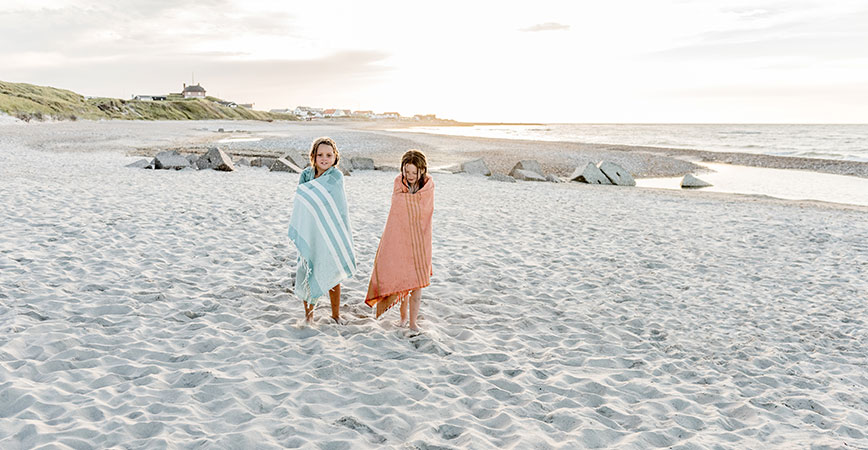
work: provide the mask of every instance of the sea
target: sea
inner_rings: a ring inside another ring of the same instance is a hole
[[[844,124],[836,125],[814,124],[544,124],[540,125],[488,125],[433,127],[414,127],[405,131],[450,135],[527,140],[576,142],[586,143],[658,147],[728,152],[738,152],[797,157],[860,161],[868,162],[868,124]]]

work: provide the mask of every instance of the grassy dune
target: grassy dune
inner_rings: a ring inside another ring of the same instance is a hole
[[[13,83],[0,81],[0,112],[28,121],[33,120],[121,119],[132,120],[203,120],[207,119],[292,120],[296,120],[295,115],[263,112],[240,107],[230,108],[207,99],[183,99],[155,102],[117,99],[111,98],[87,98],[72,91],[23,83]]]

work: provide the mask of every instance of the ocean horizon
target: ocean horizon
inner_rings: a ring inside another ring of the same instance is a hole
[[[625,145],[772,155],[783,156],[868,162],[868,124],[597,124],[549,123],[549,124],[446,126],[421,126],[397,131],[408,131],[447,135],[491,138],[614,145]]]

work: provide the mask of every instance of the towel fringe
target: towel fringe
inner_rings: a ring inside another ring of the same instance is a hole
[[[376,318],[379,318],[383,314],[393,307],[393,306],[409,299],[411,292],[421,288],[417,288],[393,293],[380,297],[366,300],[365,303],[376,310]],[[393,297],[390,303],[386,301]]]
[[[309,280],[312,274],[312,268],[306,259],[300,257],[299,265],[296,276],[296,295],[300,297],[305,302],[312,305],[315,305],[319,299],[311,299],[311,289]]]

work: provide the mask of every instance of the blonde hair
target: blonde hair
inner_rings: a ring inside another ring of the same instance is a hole
[[[333,166],[338,166],[340,159],[340,154],[337,146],[334,140],[328,137],[321,137],[314,140],[311,148],[309,156],[310,162],[312,169],[316,174],[316,167],[315,160],[316,156],[317,148],[320,144],[325,144],[329,146],[334,150],[335,156],[335,162]]]
[[[424,186],[427,176],[427,159],[424,153],[417,149],[411,149],[404,153],[401,159],[401,168],[400,166],[403,180],[404,166],[410,164],[416,166],[419,171],[419,176],[418,181],[420,190]]]

